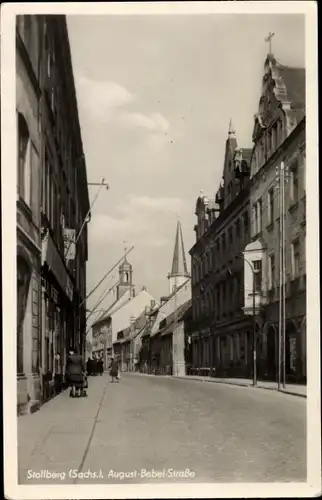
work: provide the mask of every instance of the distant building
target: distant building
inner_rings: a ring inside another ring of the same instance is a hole
[[[190,343],[189,347],[191,363],[190,373],[195,374],[227,376],[247,376],[251,369],[251,319],[244,314],[244,262],[242,253],[249,240],[249,182],[251,149],[241,149],[238,145],[234,130],[230,124],[226,145],[222,180],[214,200],[208,198],[202,194],[197,201],[196,207],[197,223],[195,227],[196,242],[190,251],[192,262],[192,321],[189,326]]]
[[[185,340],[184,315],[191,305],[191,289],[190,278],[187,278],[186,282],[180,285],[173,293],[166,302],[161,305],[158,310],[150,333],[151,365],[151,372],[158,374],[165,374],[172,375],[176,374],[184,375],[186,371],[185,366]]]
[[[92,324],[93,347],[93,355],[104,357],[105,366],[107,366],[111,357],[114,353],[114,345],[117,341],[117,334],[129,326],[132,318],[138,318],[154,299],[144,288],[136,295],[135,292],[135,287],[132,282],[133,274],[132,265],[125,259],[119,268],[119,283],[117,287],[117,299],[96,322]]]
[[[245,256],[259,272],[256,278],[256,311],[259,331],[257,353],[259,375],[276,380],[278,372],[280,282],[280,202],[281,188],[279,181],[282,165],[284,165],[285,177],[284,187],[285,195],[285,239],[284,244],[285,252],[286,302],[285,368],[287,381],[306,381],[306,207],[305,176],[306,172],[305,145],[305,69],[284,66],[277,61],[273,55],[269,54],[265,61],[261,95],[258,112],[255,117],[253,136],[254,147],[252,152],[250,201],[252,213],[251,232],[251,242],[245,249]],[[253,277],[251,269],[248,265],[245,269],[245,289],[251,289]],[[252,299],[246,294],[245,308],[249,310],[252,306]]]
[[[17,347],[18,403],[19,411],[27,412],[54,395],[54,380],[56,374],[63,375],[66,358],[66,351],[71,344],[85,354],[85,329],[86,263],[88,256],[87,230],[86,224],[75,249],[74,240],[89,210],[89,203],[85,161],[81,136],[66,20],[65,16],[50,15],[46,16],[17,16],[16,29],[16,97],[18,142],[17,231]]]

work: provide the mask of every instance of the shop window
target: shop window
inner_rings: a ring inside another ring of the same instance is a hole
[[[29,266],[24,259],[18,256],[17,261],[17,373],[23,373],[24,370],[23,365],[23,341],[24,323],[25,317],[30,284],[31,276],[31,271]]]

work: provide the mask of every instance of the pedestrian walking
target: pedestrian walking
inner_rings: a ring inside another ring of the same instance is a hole
[[[55,374],[54,378],[55,392],[56,395],[60,393],[62,389],[62,376],[61,363],[60,354],[57,352],[55,355]]]
[[[70,397],[79,397],[84,384],[85,366],[84,359],[75,349],[71,348],[68,355],[66,363],[66,375],[68,384],[70,388]]]
[[[115,378],[117,382],[119,378],[119,371],[118,362],[113,358],[111,358],[110,372],[111,380],[112,384],[114,381]]]
[[[100,376],[102,376],[104,372],[104,365],[103,360],[101,357],[98,361],[98,369]]]
[[[87,361],[87,363],[86,367],[88,376],[91,376],[93,371],[93,360],[89,357]]]

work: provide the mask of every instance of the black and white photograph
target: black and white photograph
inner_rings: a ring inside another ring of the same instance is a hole
[[[5,4],[1,11],[2,178],[4,424],[5,428],[5,492],[8,498],[186,498],[316,496],[321,492],[320,371],[320,343],[317,52],[317,5],[313,2],[234,2],[41,3]]]

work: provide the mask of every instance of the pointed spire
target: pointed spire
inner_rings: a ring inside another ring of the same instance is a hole
[[[189,275],[187,267],[184,248],[182,232],[181,225],[180,221],[178,220],[177,224],[175,244],[174,249],[172,267],[170,276],[179,276],[188,277]]]
[[[229,125],[229,129],[228,133],[229,137],[231,137],[235,135],[235,131],[233,125],[231,117],[230,119]]]

